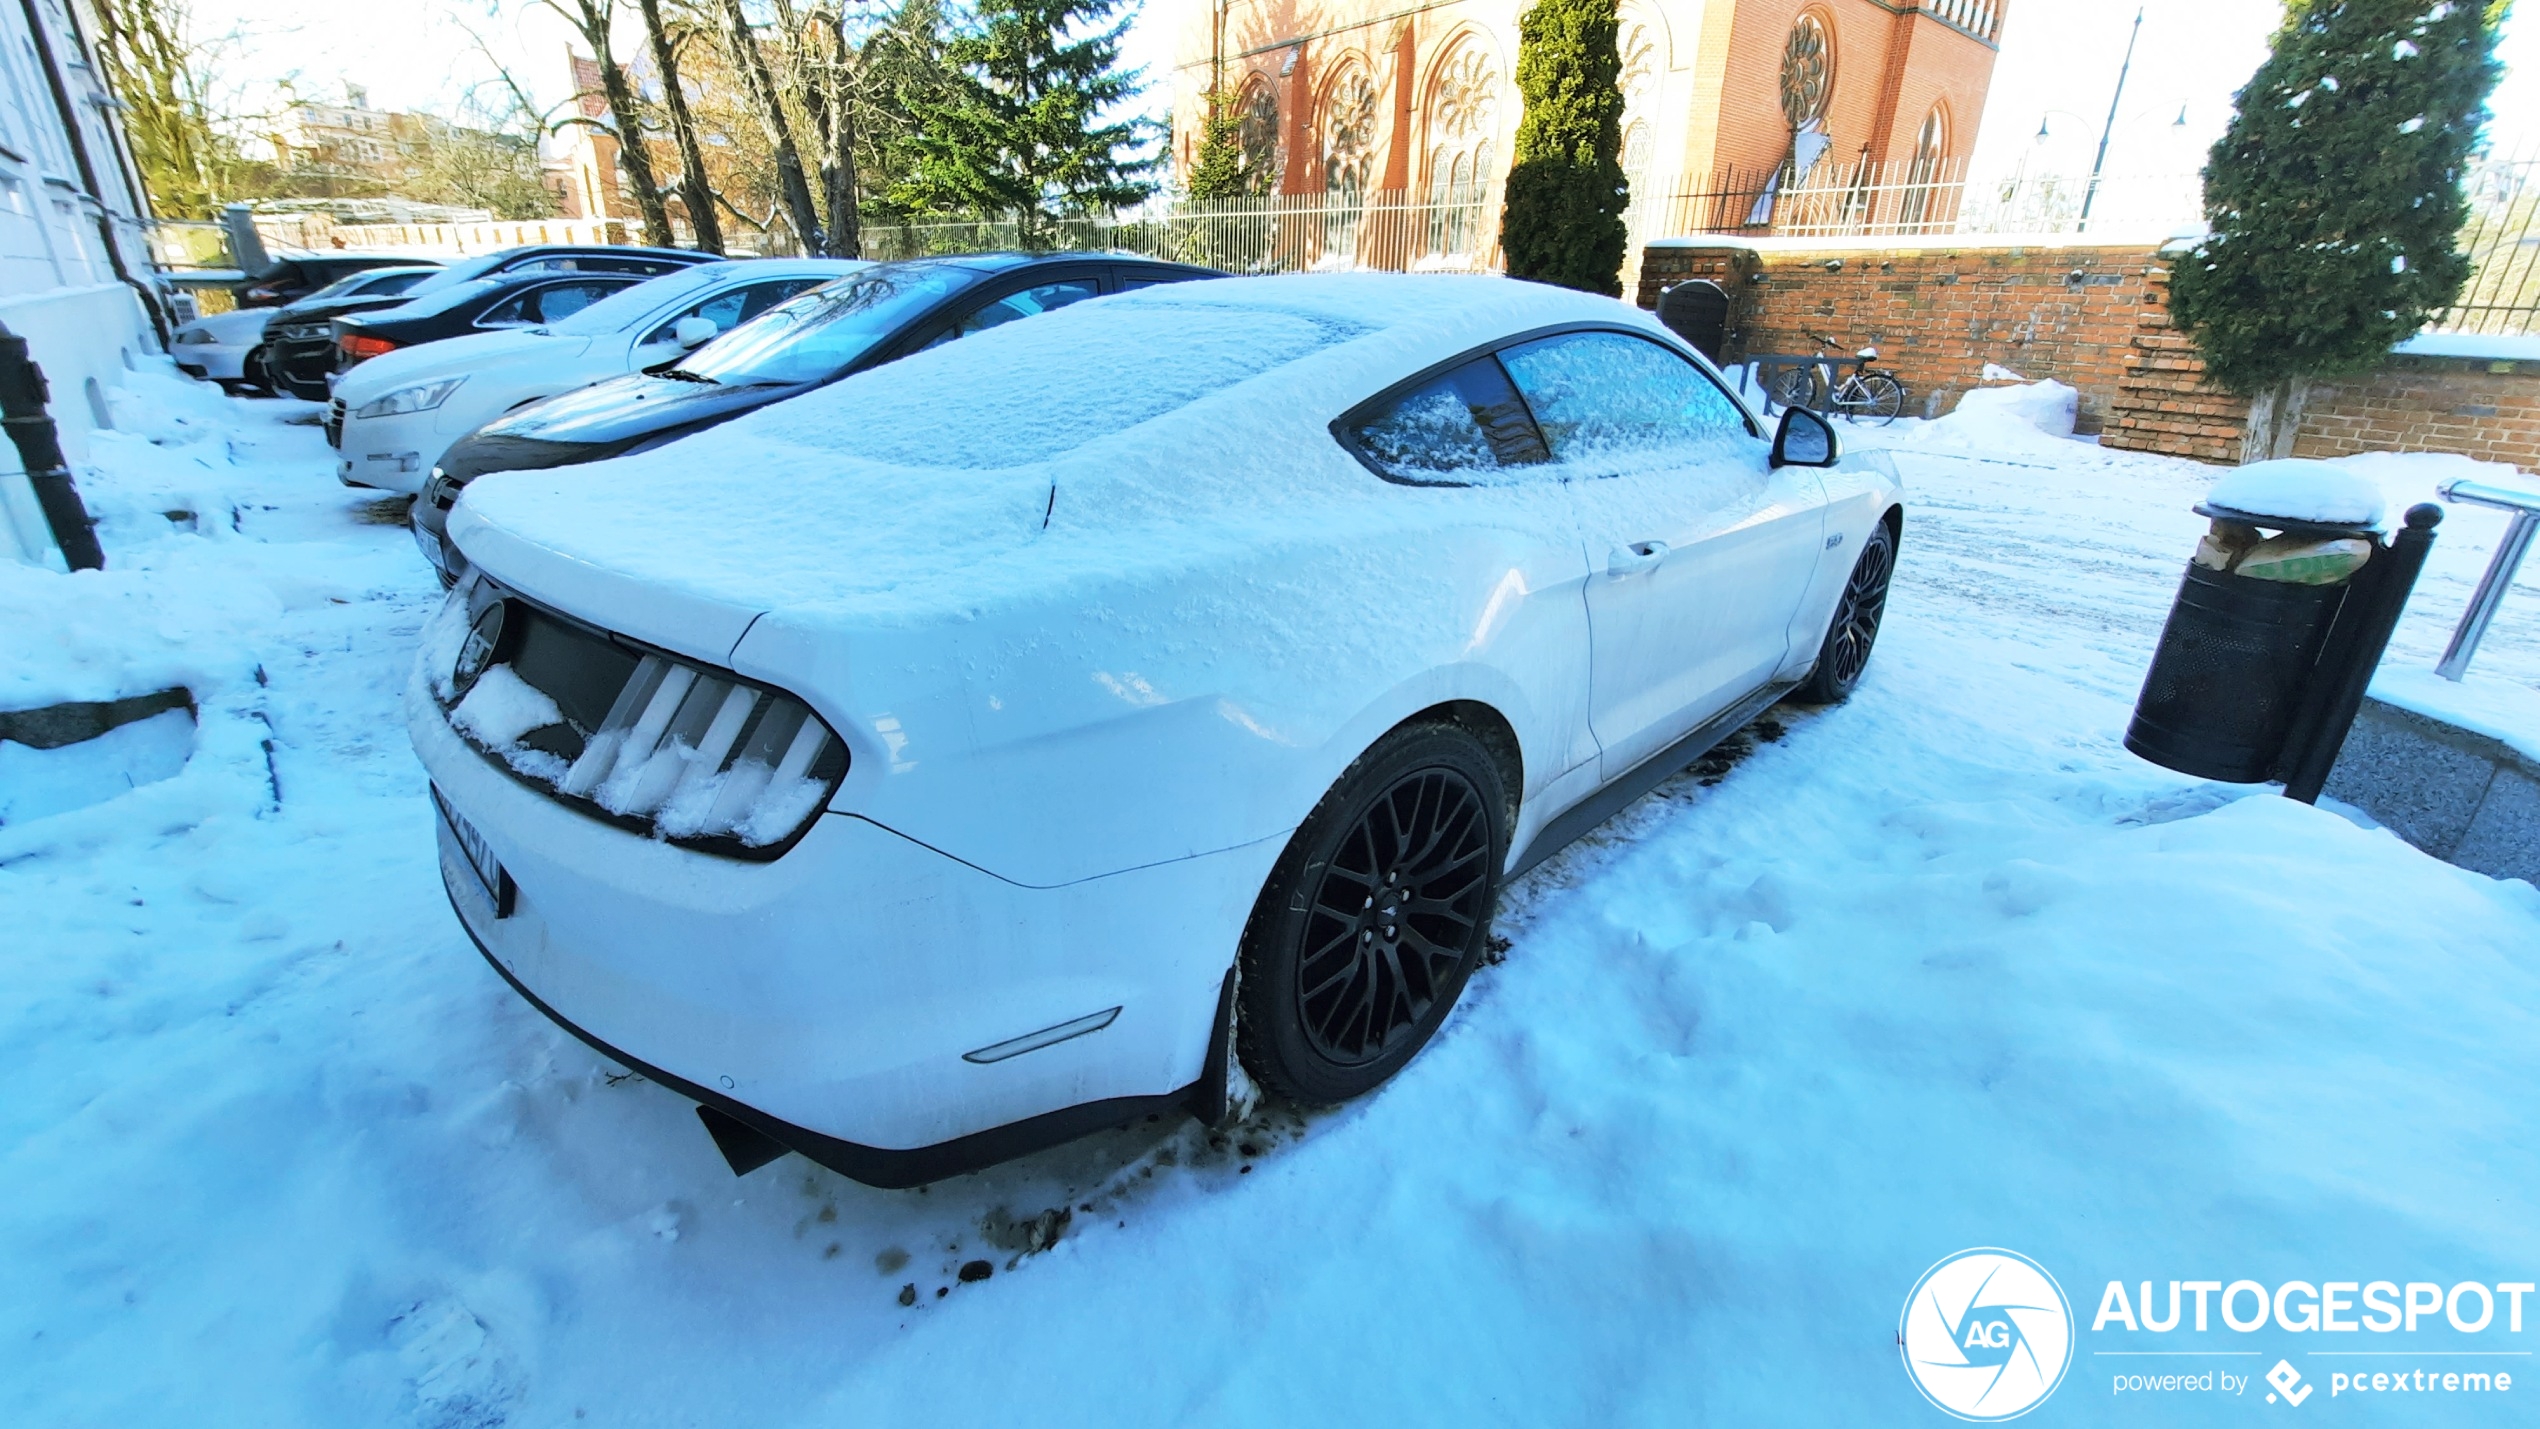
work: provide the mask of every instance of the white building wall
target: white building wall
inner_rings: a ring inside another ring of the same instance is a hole
[[[27,340],[52,389],[51,411],[75,474],[87,459],[90,434],[110,421],[104,394],[141,360],[159,351],[158,338],[140,295],[116,270],[146,283],[151,272],[144,233],[148,216],[87,41],[95,22],[80,0],[0,0],[0,323]],[[0,439],[0,558],[60,564],[13,445]],[[43,59],[47,47],[89,163],[84,173]]]

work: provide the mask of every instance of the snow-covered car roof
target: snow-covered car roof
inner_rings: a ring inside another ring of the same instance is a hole
[[[559,321],[546,325],[550,331],[567,336],[600,335],[633,329],[691,297],[734,282],[793,277],[840,277],[872,265],[858,260],[826,259],[738,259],[692,266],[654,277],[612,294]]]
[[[1672,342],[1651,317],[1613,299],[1495,277],[1335,274],[1216,280],[1160,287],[1088,302],[936,347],[654,451],[579,466],[495,474],[472,486],[449,526],[460,547],[499,579],[512,569],[603,571],[649,586],[752,609],[961,601],[1024,582],[1119,569],[1123,560],[1221,539],[1250,540],[1280,521],[1319,531],[1351,505],[1399,501],[1333,441],[1327,424],[1350,406],[1425,365],[1505,335],[1569,321],[1602,321],[1639,328]]]

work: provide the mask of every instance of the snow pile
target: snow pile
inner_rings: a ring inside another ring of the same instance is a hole
[[[184,769],[194,744],[194,719],[186,710],[173,709],[111,729],[97,737],[49,749],[0,740],[0,829],[100,803],[129,790],[175,777]]]
[[[2018,385],[1977,388],[1964,393],[1947,421],[1954,419],[1967,431],[2011,431],[2026,435],[2024,429],[2042,432],[2051,437],[2069,437],[2073,434],[2078,408],[2078,390],[2060,382],[2046,380]]]
[[[2078,405],[2078,390],[2060,382],[2045,380],[2021,385],[1975,388],[1963,393],[1953,411],[1935,420],[1903,422],[1884,428],[1854,428],[1847,431],[1845,440],[1856,445],[1876,445],[1902,450],[2004,454],[2060,455],[2070,452]]]
[[[2387,508],[2379,484],[2342,461],[2293,458],[2258,461],[2232,470],[2216,483],[2207,499],[2216,506],[2261,516],[2340,526],[2378,527]]]

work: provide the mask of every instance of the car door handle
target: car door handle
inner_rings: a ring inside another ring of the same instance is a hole
[[[1645,541],[1626,546],[1616,546],[1609,555],[1608,572],[1611,577],[1622,578],[1655,570],[1668,556],[1671,547],[1661,541]]]

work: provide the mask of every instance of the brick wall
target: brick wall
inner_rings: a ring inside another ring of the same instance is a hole
[[[2204,365],[2190,338],[2174,329],[2168,304],[2168,269],[2147,253],[2147,283],[2129,363],[2101,438],[2103,445],[2236,464],[2249,404],[2203,383]]]
[[[1909,413],[1947,412],[1991,363],[2033,379],[2054,378],[2080,390],[2080,429],[2095,432],[2107,421],[2137,355],[2136,341],[2157,266],[2144,246],[2098,247],[2055,244],[1946,246],[1901,241],[1894,246],[1690,245],[1692,240],[1653,245],[1644,253],[1637,301],[1652,308],[1665,285],[1706,276],[1730,289],[1734,303],[1729,344],[1732,359],[1767,353],[1803,354],[1818,350],[1807,334],[1817,330],[1842,339],[1846,351],[1871,343],[1910,391]]]
[[[2333,457],[2365,451],[2443,451],[2514,464],[2525,469],[2540,468],[2540,363],[2394,355],[2383,368],[2364,377],[2312,386],[2293,450],[2298,457]]]
[[[2248,403],[2207,385],[2193,343],[2171,325],[2166,268],[2155,250],[2142,246],[1874,244],[1715,243],[1692,238],[1653,244],[1644,252],[1636,300],[1649,309],[1666,286],[1695,277],[1720,282],[1732,295],[1728,358],[1815,352],[1809,332],[1825,332],[1850,349],[1875,343],[1885,366],[1909,386],[1908,415],[1945,414],[1990,364],[2074,386],[2080,394],[2079,431],[2099,433],[2103,445],[2228,464],[2238,462]],[[2311,387],[2293,451],[2301,457],[2330,457],[2374,450],[2451,452],[2540,470],[2540,363],[2396,354],[2371,375]]]

